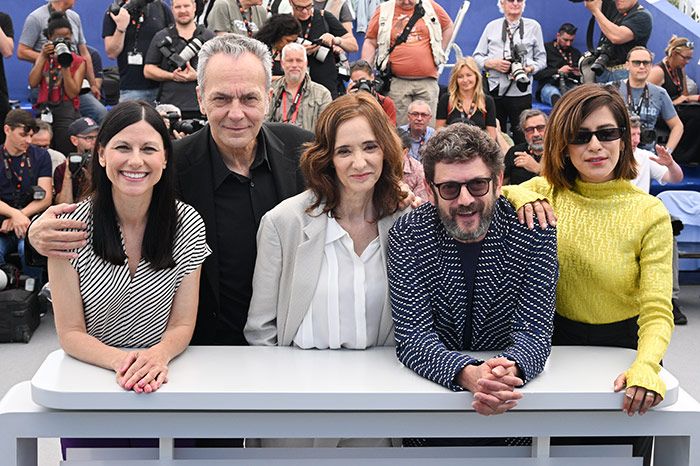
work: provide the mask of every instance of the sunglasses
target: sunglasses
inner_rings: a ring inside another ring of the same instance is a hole
[[[526,127],[522,129],[527,134],[532,134],[536,129],[539,133],[543,133],[545,131],[546,125],[538,125],[536,126]]]
[[[453,200],[459,197],[463,186],[465,186],[470,194],[474,197],[481,197],[489,192],[491,178],[475,178],[465,182],[448,181],[448,182],[433,184],[437,189],[440,196],[445,200]]]
[[[595,131],[579,130],[574,136],[569,144],[580,145],[589,143],[594,135],[595,135],[598,141],[603,142],[609,142],[617,140],[621,138],[626,128],[622,127],[623,128],[606,128]]]
[[[524,3],[524,0],[505,0],[509,3]]]
[[[646,66],[644,67],[650,66],[652,62],[649,60],[630,60],[630,62],[633,66],[637,67]]]

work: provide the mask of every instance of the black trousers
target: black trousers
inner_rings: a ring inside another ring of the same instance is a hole
[[[607,346],[637,349],[638,337],[638,330],[637,317],[610,324],[587,324],[573,321],[555,313],[554,322],[554,331],[552,343],[556,346],[582,345],[587,346]],[[653,437],[592,437],[570,438],[551,438],[551,445],[633,445],[633,455],[637,457],[644,456],[644,466],[649,466],[651,462],[651,457]]]
[[[515,144],[520,144],[526,142],[524,135],[519,126],[519,119],[520,115],[524,110],[532,108],[532,95],[528,94],[520,97],[492,96],[495,102],[497,117],[501,126],[501,131],[506,132],[508,128],[507,124],[509,121],[512,137]]]

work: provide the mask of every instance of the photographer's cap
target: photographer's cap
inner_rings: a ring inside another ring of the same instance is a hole
[[[76,136],[86,134],[99,129],[99,125],[92,119],[88,117],[82,117],[69,124],[68,131],[70,136]]]

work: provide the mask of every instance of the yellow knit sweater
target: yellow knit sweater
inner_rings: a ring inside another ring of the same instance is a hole
[[[669,343],[673,327],[671,299],[672,283],[672,231],[668,212],[659,200],[643,192],[625,180],[615,180],[603,183],[588,183],[577,180],[573,189],[554,190],[544,178],[536,177],[518,186],[503,187],[504,195],[518,208],[527,202],[544,197],[551,203],[557,215],[557,233],[560,276],[557,288],[556,312],[570,320],[594,324],[612,323],[638,316],[639,332],[638,349],[636,359],[626,373],[628,386],[640,386],[665,396],[665,385],[658,375],[661,360]]]

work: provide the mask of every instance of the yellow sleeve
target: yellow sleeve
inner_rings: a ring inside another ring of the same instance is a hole
[[[539,200],[548,199],[551,203],[552,195],[552,188],[544,177],[535,177],[527,181],[518,185],[507,185],[502,187],[502,193],[513,206],[517,210],[526,204]]]
[[[672,290],[672,246],[673,238],[669,214],[660,202],[648,208],[645,217],[653,219],[651,225],[642,239],[640,257],[640,314],[638,319],[639,331],[638,349],[636,359],[626,373],[628,386],[640,386],[654,391],[665,397],[666,386],[658,374],[661,368],[659,363],[663,357],[668,346],[674,326],[673,322],[671,298]]]

